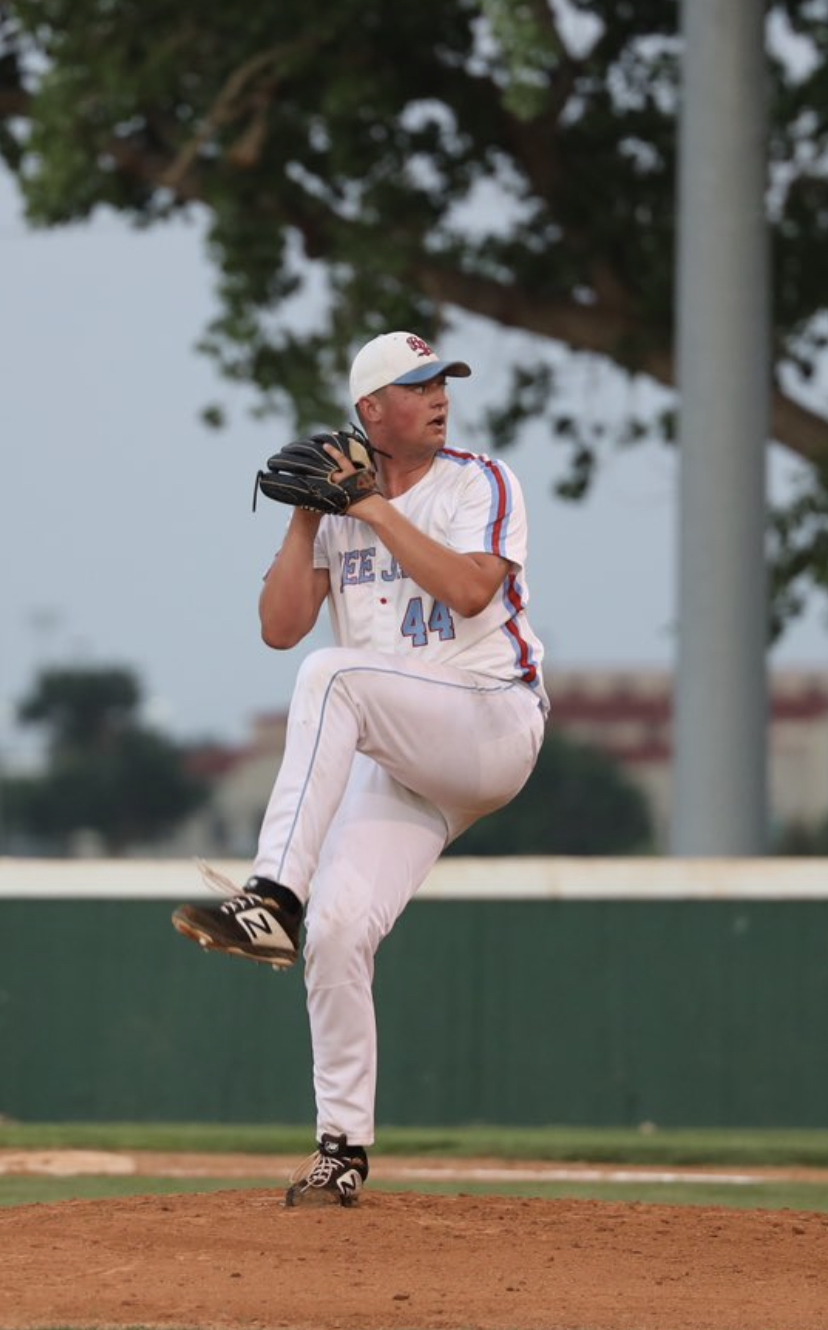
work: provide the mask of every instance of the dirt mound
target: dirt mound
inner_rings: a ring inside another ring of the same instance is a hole
[[[828,1322],[828,1216],[822,1214],[458,1195],[438,1196],[368,1190],[358,1207],[286,1210],[280,1190],[257,1190],[30,1205],[0,1212],[0,1326],[7,1330],[46,1326],[241,1327],[343,1330],[440,1330],[444,1327],[485,1330],[706,1330],[824,1330]]]

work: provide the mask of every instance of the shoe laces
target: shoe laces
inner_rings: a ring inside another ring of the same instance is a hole
[[[238,886],[204,860],[197,858],[195,861],[204,882],[210,889],[219,894],[232,898],[244,895],[244,889]]]
[[[254,893],[245,891],[244,893],[225,901],[219,908],[221,914],[234,915],[247,909],[252,905],[257,905],[272,912],[272,904]]]
[[[341,1157],[324,1154],[320,1151],[315,1151],[299,1164],[291,1176],[290,1180],[292,1184],[303,1182],[308,1186],[324,1187],[345,1165],[345,1161]]]
[[[228,898],[220,907],[221,912],[228,915],[233,915],[247,908],[252,904],[267,906],[271,902],[266,902],[263,898],[256,894],[238,886],[203,860],[197,858],[196,862],[206,885],[212,890]]]

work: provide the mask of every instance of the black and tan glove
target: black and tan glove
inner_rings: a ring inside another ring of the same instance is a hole
[[[357,502],[377,492],[376,473],[371,446],[367,438],[358,427],[352,425],[344,430],[318,433],[288,444],[268,459],[267,468],[257,473],[253,506],[255,510],[258,491],[277,502],[326,514],[341,515]],[[324,449],[326,444],[331,445],[357,468],[355,472],[334,480],[333,475],[341,469],[341,461]]]

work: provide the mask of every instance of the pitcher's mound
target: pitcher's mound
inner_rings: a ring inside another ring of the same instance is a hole
[[[0,1325],[6,1330],[34,1327],[250,1327],[298,1330],[443,1330],[712,1330],[825,1330],[828,1217],[823,1214],[572,1201],[365,1192],[358,1207],[286,1210],[280,1190],[238,1190],[213,1193],[25,1206],[0,1212]]]

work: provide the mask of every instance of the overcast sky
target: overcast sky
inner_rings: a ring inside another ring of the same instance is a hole
[[[60,232],[33,232],[24,227],[12,182],[0,175],[0,298],[2,302],[0,428],[4,472],[0,489],[0,604],[3,610],[0,667],[0,753],[13,760],[22,743],[9,718],[39,668],[46,664],[125,665],[138,672],[151,715],[179,738],[242,741],[256,713],[286,708],[297,665],[309,644],[277,654],[260,643],[256,610],[260,579],[284,530],[285,511],[263,500],[250,512],[257,466],[290,436],[289,426],[249,420],[245,393],[227,388],[194,345],[213,311],[212,280],[197,221],[139,233],[111,214]],[[530,514],[530,616],[545,641],[549,668],[671,666],[674,654],[676,465],[670,452],[656,443],[610,458],[589,501],[570,506],[551,495],[564,455],[540,429],[505,457],[523,482]],[[470,360],[475,377],[452,388],[452,443],[486,452],[488,442],[466,426],[474,408],[502,381],[503,349],[529,343],[465,319],[441,342],[440,354]],[[826,667],[828,639],[822,608],[815,605],[773,656],[775,663]],[[619,388],[594,364],[572,385],[574,409],[596,412]],[[231,409],[232,429],[215,434],[199,423],[199,408],[217,399]],[[773,488],[780,493],[795,467],[774,449]],[[330,640],[318,628],[310,644]],[[344,393],[342,422],[351,414]]]

